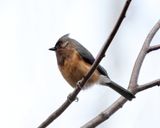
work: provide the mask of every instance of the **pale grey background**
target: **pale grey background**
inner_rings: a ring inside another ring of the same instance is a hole
[[[57,68],[55,54],[47,49],[52,47],[60,36],[67,33],[71,33],[71,37],[76,39],[89,49],[95,57],[111,31],[120,12],[124,4],[125,0],[50,0],[0,0],[0,87],[0,99],[1,103],[0,112],[0,127],[5,128],[35,128],[58,107],[63,103],[67,96],[73,89],[65,82]],[[127,87],[134,62],[147,34],[160,17],[160,1],[156,0],[133,0],[126,17],[118,33],[101,64],[106,68],[111,78],[115,81],[127,88]],[[160,88],[156,87],[138,94],[137,99],[127,103],[124,107],[115,114],[107,121],[97,128],[143,128],[160,127],[159,121],[160,117]],[[53,123],[48,128],[78,128],[114,102],[120,96],[110,89],[103,87],[96,86],[86,91],[82,91],[79,96],[79,102],[73,104]],[[159,68],[160,62],[160,51],[157,51],[147,56],[140,74],[139,83],[144,83],[155,79],[160,78],[160,72]],[[159,32],[154,40],[154,44],[160,43],[160,35]]]

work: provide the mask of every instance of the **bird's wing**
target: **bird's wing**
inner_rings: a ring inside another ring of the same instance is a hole
[[[78,42],[76,40],[72,39],[73,41],[72,42],[76,43],[75,48],[76,46],[76,49],[84,60],[88,63],[92,65],[93,64],[95,60],[92,54],[82,45]],[[108,76],[107,72],[106,71],[103,67],[99,65],[97,68],[99,72],[103,75]]]

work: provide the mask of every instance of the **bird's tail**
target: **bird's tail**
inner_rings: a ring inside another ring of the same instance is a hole
[[[107,81],[105,76],[105,78],[105,82],[104,79],[102,83],[102,81],[99,83],[105,86],[107,86],[111,88],[127,99],[130,100],[131,100],[136,97],[131,93],[131,92],[126,89],[122,87],[116,83],[112,81],[108,78],[107,77]]]

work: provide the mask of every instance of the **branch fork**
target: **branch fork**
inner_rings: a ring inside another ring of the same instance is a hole
[[[100,51],[97,57],[90,70],[86,75],[81,81],[77,83],[77,86],[72,93],[68,96],[66,101],[54,112],[43,122],[42,122],[38,128],[45,128],[61,115],[70,105],[73,101],[75,101],[77,96],[85,84],[97,67],[104,56],[106,51],[110,45],[120,26],[122,22],[125,17],[126,13],[131,2],[131,0],[126,0],[126,2],[122,11],[119,18],[118,17],[117,23],[116,23],[114,28],[109,37],[106,41],[104,45]],[[138,85],[137,83],[139,75],[140,70],[145,57],[147,54],[153,51],[160,49],[160,44],[152,46],[150,46],[150,44],[154,36],[160,27],[160,20],[159,20],[152,29],[149,33],[145,40],[141,50],[137,58],[131,74],[130,80],[128,88],[133,94],[135,94],[139,92],[150,88],[158,85],[159,87],[160,85],[160,79],[155,80],[142,85]],[[121,97],[117,99],[114,103],[105,110],[99,114],[94,118],[82,126],[81,128],[93,128],[97,126],[101,123],[108,119],[117,111],[121,108],[123,107],[123,106],[127,101],[128,100],[123,97],[121,95]]]

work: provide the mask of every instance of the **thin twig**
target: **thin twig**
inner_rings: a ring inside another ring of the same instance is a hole
[[[152,46],[151,45],[147,52],[150,53],[148,52],[154,51],[160,49],[160,44]]]
[[[54,112],[37,128],[44,128],[46,127],[58,117],[62,114],[75,99],[76,97],[79,93],[87,81],[93,73],[99,64],[102,59],[105,55],[106,50],[107,50],[111,43],[119,28],[124,18],[129,5],[131,1],[132,0],[127,0],[125,5],[119,18],[109,37],[100,51],[93,64],[87,74],[83,79],[80,84],[78,83],[79,84],[69,96],[65,102]]]
[[[151,88],[155,86],[160,86],[160,79],[159,79],[152,81],[142,85],[139,85],[136,90],[138,92]]]
[[[154,36],[160,27],[160,19],[154,26],[148,35],[137,58],[132,72],[131,79],[129,84],[129,88],[131,91],[131,92],[136,94],[137,93],[142,90],[147,89],[153,86],[159,85],[160,83],[159,83],[160,81],[159,80],[151,82],[147,84],[142,85],[138,87],[137,81],[139,74],[140,69],[142,65],[142,63],[146,55],[149,48],[149,46]],[[95,127],[106,120],[122,107],[127,101],[124,97],[121,96],[121,97],[114,102],[114,103],[101,113],[99,115],[95,117],[91,120],[82,126],[81,128],[93,128]]]

